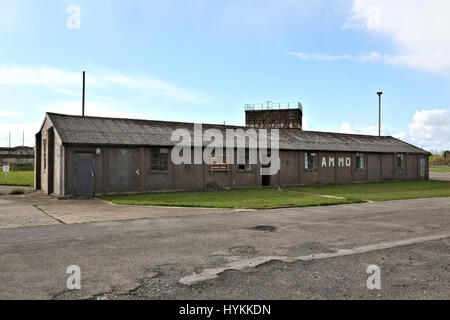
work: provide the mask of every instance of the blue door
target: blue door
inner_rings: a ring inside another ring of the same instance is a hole
[[[76,196],[94,196],[94,158],[93,154],[89,153],[75,153],[76,169]]]

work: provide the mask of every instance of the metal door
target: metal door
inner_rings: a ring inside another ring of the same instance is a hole
[[[76,153],[75,157],[76,165],[76,195],[81,196],[93,196],[94,192],[94,158],[93,154],[89,153]]]

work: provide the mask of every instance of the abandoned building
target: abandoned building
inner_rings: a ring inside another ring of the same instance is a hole
[[[17,147],[9,148],[0,147],[0,165],[21,166],[33,166],[34,160],[34,150],[32,147],[22,146]]]
[[[177,143],[171,140],[173,130],[183,128],[192,132],[194,124],[188,123],[81,116],[47,113],[40,131],[36,135],[35,160],[35,187],[48,193],[63,196],[77,195],[81,196],[166,191],[200,190],[270,186],[287,186],[321,184],[342,184],[393,181],[420,180],[428,179],[428,152],[389,136],[375,136],[306,131],[302,131],[300,126],[282,125],[279,131],[279,171],[274,175],[260,175],[261,164],[181,164],[175,165],[170,158],[171,150]],[[203,130],[214,128],[223,132],[227,129],[248,129],[248,127],[203,124]],[[301,114],[285,118],[286,122],[301,120]],[[272,118],[275,109],[267,110]],[[276,117],[278,124],[281,117]]]

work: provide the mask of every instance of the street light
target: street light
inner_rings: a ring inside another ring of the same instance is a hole
[[[378,131],[378,135],[381,136],[381,94],[382,96],[383,92],[377,92],[377,94],[379,98],[379,122]]]

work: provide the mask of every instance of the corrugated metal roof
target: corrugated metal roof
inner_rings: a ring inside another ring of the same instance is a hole
[[[51,113],[47,113],[61,139],[63,144],[91,145],[164,146],[171,146],[176,144],[171,138],[172,132],[176,129],[187,129],[193,136],[194,124],[189,123],[130,119],[77,116]],[[402,141],[389,136],[373,136],[325,132],[303,131],[296,129],[279,129],[279,149],[291,150],[331,151],[374,152],[380,153],[403,152],[428,154],[428,152]],[[249,129],[243,126],[231,126],[207,124],[202,124],[203,131],[207,129],[217,129],[223,132],[224,138],[226,129]]]

